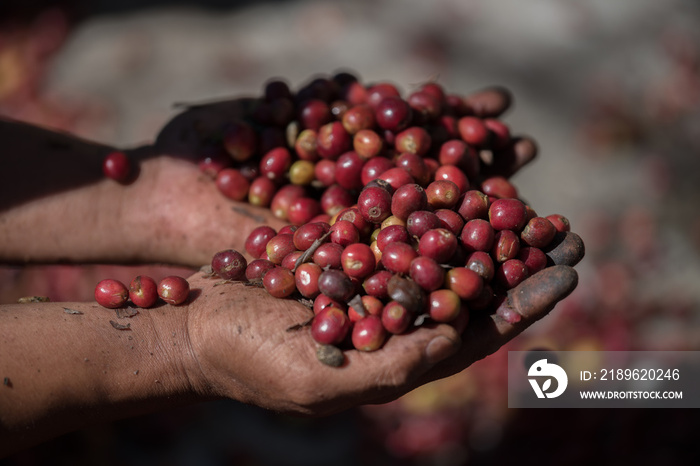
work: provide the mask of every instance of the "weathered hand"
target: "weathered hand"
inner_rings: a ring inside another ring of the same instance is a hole
[[[402,335],[391,336],[380,350],[373,352],[346,350],[344,364],[337,368],[324,365],[316,357],[317,344],[313,341],[308,327],[295,328],[312,317],[313,313],[298,301],[272,298],[263,290],[240,283],[226,283],[198,274],[190,278],[193,287],[201,289],[201,293],[188,312],[188,333],[196,363],[201,370],[202,379],[195,384],[206,395],[224,396],[282,412],[317,416],[331,414],[360,404],[388,402],[425,383],[454,374],[492,353],[533,323],[543,317],[575,288],[578,276],[572,267],[583,255],[583,245],[577,235],[568,233],[549,255],[558,265],[546,269],[526,280],[508,294],[508,298],[495,312],[473,315],[463,334],[449,324],[429,324]]]
[[[491,314],[474,315],[463,334],[449,325],[426,325],[404,335],[391,337],[380,351],[368,353],[352,350],[345,351],[345,363],[339,369],[326,366],[317,361],[315,344],[307,327],[289,330],[310,319],[313,313],[297,301],[271,298],[265,291],[238,283],[214,286],[212,280],[199,274],[191,278],[194,287],[202,288],[202,295],[189,311],[188,334],[204,379],[197,384],[205,393],[229,397],[279,411],[315,415],[324,415],[364,403],[373,403],[391,400],[424,383],[456,373],[496,350],[528,326],[545,315],[577,286],[577,274],[571,267],[583,257],[583,246],[576,234],[568,234],[549,255],[556,266],[535,275],[510,292],[507,300]],[[176,117],[161,131],[156,146],[160,152],[175,154],[181,157],[200,152],[226,122],[245,115],[254,100],[235,100],[191,107]],[[492,163],[485,167],[485,174],[510,176],[535,158],[538,149],[532,139],[521,137],[510,148],[494,154]],[[502,114],[511,104],[510,94],[502,88],[491,88],[474,94],[466,100],[479,115],[494,117]],[[212,195],[193,192],[186,196],[192,199],[209,199],[217,211],[223,211],[227,202]],[[269,221],[270,215],[256,209]]]

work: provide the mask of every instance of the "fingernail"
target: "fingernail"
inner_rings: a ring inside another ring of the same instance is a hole
[[[430,364],[435,364],[455,354],[459,347],[458,343],[442,335],[440,335],[432,339],[426,347],[426,358]]]
[[[511,307],[510,300],[504,299],[500,305],[496,308],[496,314],[508,323],[513,324],[517,323],[524,317]]]

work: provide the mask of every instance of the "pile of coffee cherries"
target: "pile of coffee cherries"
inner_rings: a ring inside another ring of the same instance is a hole
[[[285,81],[268,81],[263,96],[253,104],[249,118],[231,122],[223,131],[220,143],[200,159],[201,170],[212,175],[222,194],[231,199],[269,208],[275,216],[290,223],[278,231],[267,225],[256,228],[248,235],[244,250],[252,260],[232,249],[220,251],[212,258],[212,272],[223,279],[258,282],[275,298],[302,297],[313,303],[312,336],[319,344],[369,351],[380,349],[389,334],[400,334],[425,321],[450,322],[463,329],[471,312],[487,312],[505,297],[507,291],[549,264],[545,252],[557,233],[570,230],[568,221],[561,215],[540,216],[519,198],[517,189],[508,179],[507,161],[513,162],[517,144],[533,144],[530,140],[511,137],[509,127],[498,119],[499,112],[471,105],[469,98],[446,93],[436,82],[426,83],[404,98],[392,83],[363,84],[350,74],[344,73],[328,78],[316,78],[293,95]],[[493,98],[509,99],[502,91]]]

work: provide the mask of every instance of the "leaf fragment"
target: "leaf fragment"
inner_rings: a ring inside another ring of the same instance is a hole
[[[128,323],[124,325],[111,320],[109,321],[113,328],[114,328],[118,330],[131,330],[130,325],[130,323]]]

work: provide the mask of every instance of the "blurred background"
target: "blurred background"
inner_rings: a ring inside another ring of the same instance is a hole
[[[70,434],[3,461],[0,465],[72,464],[147,465],[379,465],[584,464],[696,464],[700,458],[696,438],[700,415],[693,410],[516,410],[507,408],[506,351],[539,348],[562,350],[700,350],[700,130],[700,4],[689,0],[489,1],[456,0],[295,1],[29,0],[0,3],[0,115],[70,132],[100,142],[126,147],[147,143],[177,111],[173,104],[260,94],[266,80],[282,76],[296,89],[318,75],[351,69],[363,82],[392,81],[406,93],[427,80],[436,80],[451,92],[464,94],[495,83],[510,88],[516,103],[504,118],[513,133],[533,136],[540,145],[540,157],[513,179],[522,194],[541,214],[562,213],[586,242],[587,256],[579,266],[580,286],[553,313],[502,350],[464,372],[419,389],[388,405],[367,407],[322,420],[305,420],[278,416],[231,402],[211,403],[100,426]],[[131,280],[135,268],[94,265],[87,267],[61,265],[48,267],[0,267],[0,302],[13,302],[25,295],[49,295],[55,300],[91,300],[95,282],[106,276]],[[158,267],[136,267],[156,278],[174,271]]]

